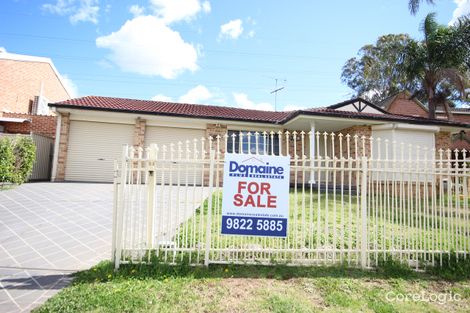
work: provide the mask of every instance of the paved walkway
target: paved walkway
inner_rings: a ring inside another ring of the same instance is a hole
[[[111,233],[113,188],[112,184],[60,183],[33,183],[22,185],[14,189],[0,191],[0,313],[28,311],[41,304],[71,282],[71,273],[89,268],[99,262],[110,258],[111,250]],[[198,187],[185,190],[181,187],[168,192],[157,188],[157,195],[164,194],[163,206],[169,203],[175,203],[180,199],[181,210],[178,218],[182,221],[191,215],[198,203],[183,202],[185,196],[201,199],[201,192],[206,197],[207,192]],[[178,226],[174,213],[172,218],[166,217],[174,223],[167,223],[166,234],[170,234]]]
[[[71,281],[70,273],[86,269],[102,260],[109,259],[110,255],[112,200],[112,184],[48,183],[30,183],[10,190],[0,191],[0,309],[1,313],[28,311],[44,302]]]

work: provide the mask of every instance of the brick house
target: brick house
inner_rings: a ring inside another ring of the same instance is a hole
[[[377,105],[389,113],[418,117],[428,117],[428,110],[426,106],[416,98],[412,97],[411,93],[407,91],[403,91],[385,99]],[[456,149],[460,150],[465,149],[470,152],[470,131],[465,131],[466,136],[455,132],[442,133],[436,136],[436,143],[440,148],[453,150]],[[446,115],[444,110],[441,106],[436,109],[436,118],[442,120],[449,120],[453,122],[465,123],[470,124],[470,108],[451,108],[451,114],[450,118]],[[465,136],[467,140],[461,139]]]
[[[55,114],[51,112],[47,104],[51,102],[66,100],[71,98],[71,93],[68,89],[63,79],[49,58],[15,54],[4,52],[0,52],[0,132],[7,133],[12,133],[29,134],[34,133],[53,138],[55,137],[56,119]]]
[[[450,144],[450,133],[457,133],[463,129],[470,129],[470,124],[438,119],[433,120],[425,117],[392,113],[361,98],[353,99],[327,107],[285,112],[273,112],[214,106],[91,96],[48,104],[55,110],[58,117],[58,132],[60,136],[56,142],[52,179],[58,181],[86,181],[109,182],[113,180],[113,161],[120,158],[123,145],[132,145],[136,147],[143,147],[151,144],[168,145],[196,138],[229,134],[229,142],[232,135],[258,131],[293,131],[316,132],[378,137],[383,137],[410,145],[420,145],[428,149],[440,148]],[[325,154],[324,149],[334,149],[318,143],[322,140],[315,136],[310,136],[302,148],[307,155]],[[233,142],[227,145],[228,153],[232,149],[244,149],[251,146]],[[371,154],[369,143],[356,148],[366,155]],[[275,149],[276,140],[250,144],[270,145],[270,149]],[[301,148],[298,143],[290,148],[290,155]]]

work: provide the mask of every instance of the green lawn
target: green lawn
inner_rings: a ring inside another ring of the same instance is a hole
[[[205,224],[200,224],[208,215],[207,199],[195,216],[182,225],[174,239],[180,247],[189,249],[182,253],[161,252],[158,257],[153,253],[150,265],[124,264],[114,273],[112,263],[104,262],[87,271],[77,273],[73,283],[34,312],[470,312],[470,258],[456,260],[455,253],[443,255],[443,267],[426,268],[426,272],[417,272],[393,259],[399,256],[387,254],[387,261],[381,260],[381,254],[377,255],[378,266],[374,270],[364,271],[348,265],[348,254],[336,254],[338,266],[325,266],[297,267],[280,264],[268,266],[256,265],[212,265],[207,267],[186,265],[199,257],[198,264],[204,261],[204,248],[196,248],[199,241],[205,243]],[[335,242],[337,248],[356,245],[356,230],[358,208],[356,196],[336,196],[315,192],[304,192],[300,189],[290,191],[290,222],[288,239],[245,238],[234,236],[219,236],[221,193],[217,192],[213,195],[212,233],[213,247],[238,247],[275,246],[281,242],[296,248],[330,245]],[[397,227],[398,220],[389,219],[380,216],[371,223],[371,244],[388,247],[393,243],[389,237],[380,235],[383,229],[389,234],[393,230],[400,234]],[[424,212],[412,212],[410,216],[431,226],[421,230],[415,225],[401,233],[418,242],[420,238],[430,238],[435,224],[426,219]],[[423,301],[434,295],[440,299],[450,293],[459,295],[457,301]],[[230,258],[229,254],[215,251],[211,256],[212,260]],[[253,253],[257,260],[270,259],[269,254]],[[316,236],[323,233],[326,224],[330,230],[328,236]],[[166,261],[174,261],[178,265],[172,266],[162,263],[166,256]],[[283,257],[284,261],[299,255],[292,253]],[[370,210],[368,218],[375,219],[375,210]],[[443,221],[448,224],[452,217],[442,216]],[[317,253],[313,252],[302,255],[315,258]],[[345,223],[350,217],[352,224],[351,230]],[[353,253],[351,258],[353,266],[356,259]],[[319,216],[321,231],[317,233]],[[394,238],[394,246],[401,242]],[[415,295],[423,300],[412,300]],[[332,230],[336,230],[336,243],[335,238]],[[408,302],[402,299],[408,295]],[[335,205],[337,214],[333,214]],[[299,223],[304,219],[306,223]]]
[[[386,263],[375,271],[365,271],[340,267],[239,266],[212,265],[208,268],[182,265],[172,267],[164,264],[144,265],[123,265],[118,272],[113,272],[113,265],[108,262],[104,262],[89,270],[77,273],[72,285],[61,291],[33,312],[246,312],[468,312],[470,305],[470,262],[466,263],[455,271],[440,270],[440,274],[447,273],[447,279],[428,273],[413,272],[394,263]],[[445,295],[450,293],[454,296],[454,301],[397,301],[401,295],[424,295],[424,300],[433,295]]]
[[[333,259],[337,262],[346,262],[356,265],[360,257],[360,198],[345,189],[342,197],[338,190],[327,193],[307,189],[292,189],[290,193],[290,214],[287,238],[274,238],[230,236],[220,235],[222,193],[217,190],[212,196],[212,230],[211,235],[212,247],[219,249],[211,253],[211,259],[230,262],[242,258],[266,262],[284,262],[300,258],[328,263]],[[470,229],[468,222],[469,216],[462,213],[463,201],[449,201],[447,197],[435,200],[443,209],[432,214],[424,197],[408,197],[401,203],[399,197],[372,195],[368,203],[368,234],[369,248],[374,250],[369,256],[371,265],[377,264],[381,258],[391,255],[396,258],[407,258],[421,262],[431,263],[433,258],[429,251],[470,251],[470,239],[466,234]],[[198,209],[195,216],[182,225],[177,236],[173,239],[180,248],[189,249],[184,252],[170,255],[166,254],[172,261],[185,258],[192,248],[191,260],[196,263],[202,263],[204,251],[197,250],[206,240],[206,223],[208,212],[208,199],[202,207]],[[249,249],[253,247],[271,247],[285,249],[307,250],[310,252],[262,253],[244,252],[238,256],[226,251],[235,248]],[[457,202],[460,208],[459,214],[455,214],[455,209],[449,209],[449,204],[454,208]],[[336,249],[336,253],[321,252],[321,248]],[[400,254],[397,250],[417,251],[428,251],[416,253],[412,252]],[[435,262],[440,262],[440,252],[434,255]]]

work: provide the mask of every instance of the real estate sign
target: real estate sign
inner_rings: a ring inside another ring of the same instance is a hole
[[[279,156],[236,154],[228,153],[225,156],[223,197],[221,234],[240,235],[286,237],[287,232],[289,209],[289,185],[290,161],[289,157]]]

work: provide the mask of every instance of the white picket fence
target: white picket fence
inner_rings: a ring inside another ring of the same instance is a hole
[[[136,262],[153,262],[204,264],[218,263],[271,264],[281,263],[300,265],[346,263],[351,266],[374,267],[382,260],[393,258],[417,268],[442,263],[443,259],[455,256],[458,260],[467,258],[470,251],[469,200],[468,188],[469,178],[467,151],[440,151],[370,138],[337,134],[293,132],[243,133],[190,140],[166,146],[151,145],[145,149],[123,148],[122,160],[116,163],[112,258],[117,269],[121,263]],[[291,183],[288,234],[286,238],[275,238],[221,235],[221,214],[224,156],[227,151],[233,153],[291,155]]]

